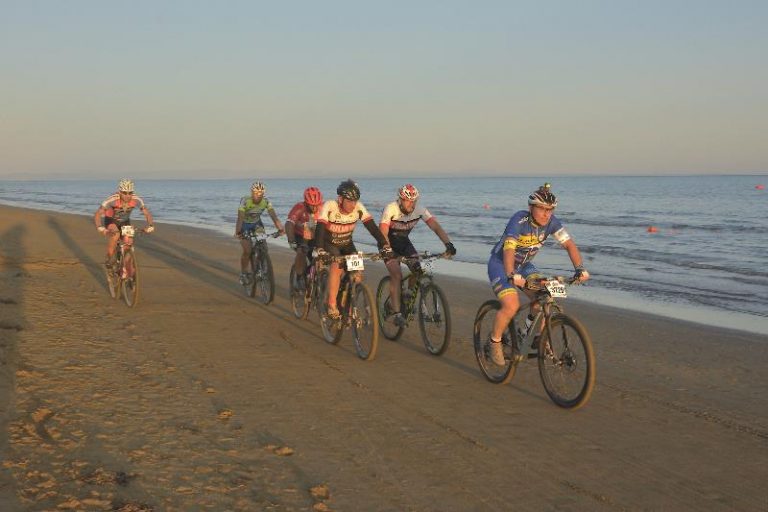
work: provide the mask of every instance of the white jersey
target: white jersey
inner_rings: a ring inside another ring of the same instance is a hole
[[[389,225],[389,232],[390,236],[408,236],[410,232],[416,225],[421,218],[426,222],[433,218],[429,211],[424,207],[422,207],[417,204],[412,212],[408,214],[403,213],[400,208],[399,203],[396,201],[387,205],[384,209],[380,224],[383,225]]]
[[[351,213],[343,213],[340,209],[339,204],[337,200],[330,200],[324,203],[319,216],[318,221],[329,233],[331,238],[330,241],[333,245],[340,246],[352,243],[352,234],[358,221],[365,222],[373,218],[362,203],[359,200]]]

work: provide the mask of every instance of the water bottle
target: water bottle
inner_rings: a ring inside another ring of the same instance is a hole
[[[520,327],[518,330],[518,334],[519,338],[524,339],[529,333],[534,320],[529,317],[530,316],[526,316],[524,327]]]

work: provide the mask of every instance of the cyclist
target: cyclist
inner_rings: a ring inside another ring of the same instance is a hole
[[[391,257],[392,253],[390,246],[365,207],[359,200],[361,196],[359,186],[353,181],[349,179],[340,183],[337,189],[337,199],[325,202],[321,211],[316,230],[316,245],[318,257],[327,254],[335,256],[352,254],[357,253],[352,237],[357,221],[361,221],[366,228],[376,240],[378,246],[384,257]],[[341,317],[336,303],[336,299],[344,269],[339,263],[334,263],[329,270],[327,303],[328,307],[327,316],[334,320]]]
[[[501,304],[501,308],[496,315],[491,336],[491,358],[495,364],[501,365],[505,364],[501,341],[504,330],[519,309],[520,304],[516,286],[520,287],[530,299],[534,293],[524,288],[527,279],[533,277],[538,272],[532,261],[544,242],[551,234],[567,252],[575,270],[574,278],[581,282],[590,278],[589,273],[585,270],[580,252],[573,240],[553,213],[557,205],[556,196],[550,191],[551,185],[546,183],[530,195],[528,199],[529,210],[520,210],[511,217],[500,240],[494,246],[487,266],[490,283]],[[532,302],[526,324],[530,325],[535,316],[536,303]]]
[[[452,256],[456,254],[456,249],[435,217],[423,206],[417,204],[420,194],[417,188],[410,183],[402,186],[399,190],[399,196],[397,200],[387,205],[384,210],[379,227],[382,233],[389,241],[395,256],[414,257],[418,254],[409,237],[411,231],[422,218],[427,225],[445,245],[447,256]],[[400,290],[402,275],[399,262],[395,257],[385,262],[390,275],[390,298],[392,309],[395,313],[392,320],[399,326],[405,325],[405,319],[400,310]],[[418,260],[411,260],[408,265],[414,279],[420,267]]]
[[[251,195],[242,197],[239,205],[234,237],[240,238],[242,249],[240,283],[245,286],[249,284],[251,279],[250,266],[251,243],[243,234],[251,232],[263,233],[265,228],[261,220],[261,214],[266,210],[278,231],[283,233],[283,227],[275,212],[272,203],[264,196],[266,188],[262,182],[256,181],[251,186]]]
[[[109,269],[114,263],[115,252],[121,229],[124,225],[130,225],[130,215],[133,209],[138,207],[144,216],[147,224],[145,232],[150,233],[154,231],[153,218],[141,197],[135,195],[133,180],[124,178],[119,181],[118,190],[103,201],[94,214],[94,220],[97,230],[108,238],[105,265]]]
[[[314,234],[320,213],[320,209],[323,204],[322,192],[317,187],[307,187],[304,192],[302,201],[295,204],[289,213],[285,226],[286,233],[290,248],[294,250],[296,254],[294,268],[298,288],[303,288],[306,268],[314,246]]]

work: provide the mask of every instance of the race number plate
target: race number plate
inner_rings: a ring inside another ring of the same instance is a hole
[[[135,234],[135,229],[133,226],[129,225],[125,225],[121,227],[121,235],[125,237],[133,237]]]
[[[422,268],[423,273],[428,275],[432,275],[434,270],[433,267],[433,262],[430,260],[425,260],[420,262],[421,270]]]
[[[364,262],[362,258],[357,254],[352,254],[345,257],[346,261],[346,269],[349,271],[358,271],[364,269]]]
[[[545,283],[545,285],[549,293],[552,297],[563,298],[567,297],[566,288],[563,284],[556,280],[550,280]]]

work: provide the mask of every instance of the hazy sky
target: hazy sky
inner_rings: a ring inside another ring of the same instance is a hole
[[[127,174],[137,177],[235,177],[395,173],[399,175],[589,173],[732,173],[768,172],[768,1],[450,1],[156,1],[0,1],[0,177],[110,177]]]

